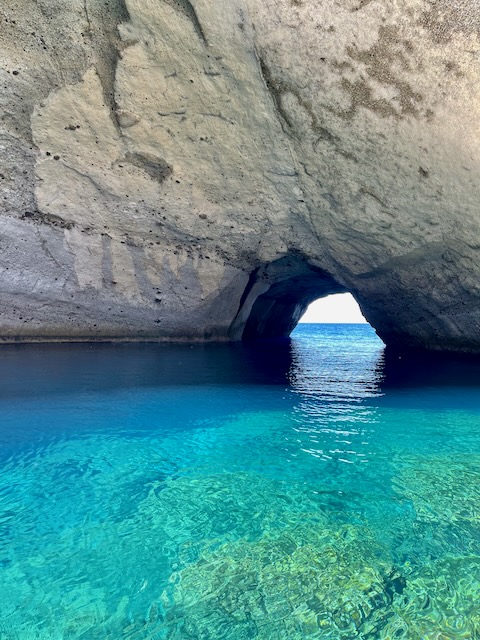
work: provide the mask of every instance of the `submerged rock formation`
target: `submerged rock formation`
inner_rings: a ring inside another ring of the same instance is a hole
[[[394,4],[380,0],[230,0],[28,0],[3,0],[0,10],[2,50],[0,108],[0,271],[0,336],[4,339],[241,339],[288,334],[310,301],[332,292],[352,291],[370,323],[389,345],[480,352],[480,7],[472,0],[400,0]]]

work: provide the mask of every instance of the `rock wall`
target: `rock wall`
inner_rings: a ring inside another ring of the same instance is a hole
[[[351,291],[380,336],[390,345],[480,352],[480,6],[473,0],[274,0],[3,0],[0,10],[0,117],[0,335],[2,340],[113,339],[217,340],[287,335],[310,300],[332,292]]]

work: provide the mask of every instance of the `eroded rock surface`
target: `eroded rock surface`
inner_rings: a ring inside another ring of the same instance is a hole
[[[473,0],[399,0],[394,3],[377,0],[231,0],[73,0],[4,0],[0,9],[1,64],[0,179],[1,312],[0,335],[4,340],[97,338],[228,339],[288,334],[306,305],[318,296],[349,290],[355,295],[367,318],[386,342],[401,347],[480,351],[480,8]]]

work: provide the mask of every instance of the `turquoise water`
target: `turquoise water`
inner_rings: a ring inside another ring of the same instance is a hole
[[[228,345],[62,345],[3,347],[0,354],[0,640],[124,639],[215,640],[332,638],[415,639],[480,638],[480,365],[474,362],[426,363],[385,355],[382,344],[368,325],[300,325],[290,342],[256,346]]]

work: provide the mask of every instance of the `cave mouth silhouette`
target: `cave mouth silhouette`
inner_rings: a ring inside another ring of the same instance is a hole
[[[254,270],[251,274],[239,305],[239,309],[230,329],[230,334],[233,339],[240,339],[245,341],[288,338],[311,303],[317,299],[333,294],[352,292],[325,271],[309,263],[303,256],[287,255]]]
[[[369,324],[361,310],[359,305],[351,293],[342,293],[329,295],[315,300],[308,306],[306,311],[299,320],[299,324]]]

